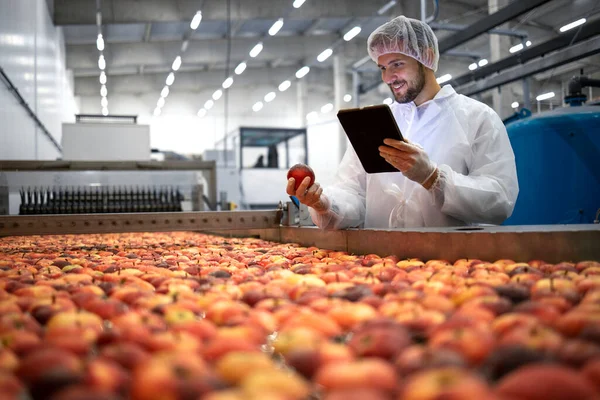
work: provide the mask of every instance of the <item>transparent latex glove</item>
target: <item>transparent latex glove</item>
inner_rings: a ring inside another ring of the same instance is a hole
[[[390,228],[397,228],[402,227],[402,218],[404,210],[406,204],[406,200],[401,189],[396,184],[392,184],[391,187],[385,190],[385,193],[391,195],[395,198],[395,205],[390,213],[388,220],[388,224]]]
[[[297,197],[300,202],[305,205],[314,209],[320,213],[327,212],[330,207],[330,203],[327,197],[323,194],[323,190],[319,183],[315,182],[309,187],[310,181],[310,177],[305,177],[296,191],[295,188],[295,179],[291,177],[288,181],[286,191],[288,195]]]
[[[410,142],[401,141],[390,139],[384,139],[384,146],[379,147],[380,154],[386,161],[404,174],[409,179],[422,185],[428,181],[432,177],[436,170],[436,165],[430,160],[428,155],[420,145]]]

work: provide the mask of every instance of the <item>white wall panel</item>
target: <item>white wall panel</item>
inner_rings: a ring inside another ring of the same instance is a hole
[[[1,0],[0,5],[0,65],[26,102],[56,140],[60,142],[62,123],[73,121],[77,109],[72,88],[72,79],[65,69],[65,50],[62,29],[53,26],[46,0]],[[0,83],[0,159],[55,159],[60,155],[50,141],[36,125],[33,120],[4,85]]]

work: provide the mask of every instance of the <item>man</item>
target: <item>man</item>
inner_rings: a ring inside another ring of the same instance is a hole
[[[437,40],[431,28],[423,22],[401,16],[377,28],[368,38],[368,53],[381,69],[382,79],[390,88],[396,101],[390,108],[406,142],[386,139],[379,149],[381,157],[398,169],[397,173],[366,174],[353,148],[349,146],[341,162],[333,184],[325,190],[317,183],[309,187],[309,178],[305,179],[295,192],[293,178],[288,181],[287,192],[308,206],[314,223],[324,229],[338,229],[350,227],[379,228],[435,227],[468,225],[477,223],[500,224],[511,215],[518,193],[518,186],[514,156],[504,125],[497,114],[485,104],[456,93],[449,84],[441,88],[435,78],[439,56]]]

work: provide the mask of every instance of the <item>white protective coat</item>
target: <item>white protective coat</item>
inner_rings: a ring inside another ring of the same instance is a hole
[[[402,228],[459,226],[477,224],[500,224],[511,215],[518,195],[518,186],[514,154],[504,125],[498,115],[485,104],[456,93],[450,85],[445,85],[434,98],[417,107],[414,102],[403,104],[395,103],[390,107],[404,138],[423,147],[440,172],[440,178],[430,190],[404,177],[401,172],[393,173],[367,174],[351,145],[347,149],[332,185],[325,188],[324,193],[332,203],[328,211],[321,214],[310,208],[313,223],[324,229],[341,229],[350,227],[373,228]]]

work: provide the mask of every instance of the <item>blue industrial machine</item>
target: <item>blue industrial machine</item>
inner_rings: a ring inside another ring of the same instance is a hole
[[[507,131],[515,154],[520,190],[517,202],[512,216],[506,221],[505,225],[555,224],[572,224],[597,222],[600,209],[600,105],[584,105],[586,98],[581,92],[581,78],[573,78],[569,86],[569,94],[564,100],[571,106],[523,118],[516,118],[506,122]],[[586,80],[586,87],[591,80]]]

